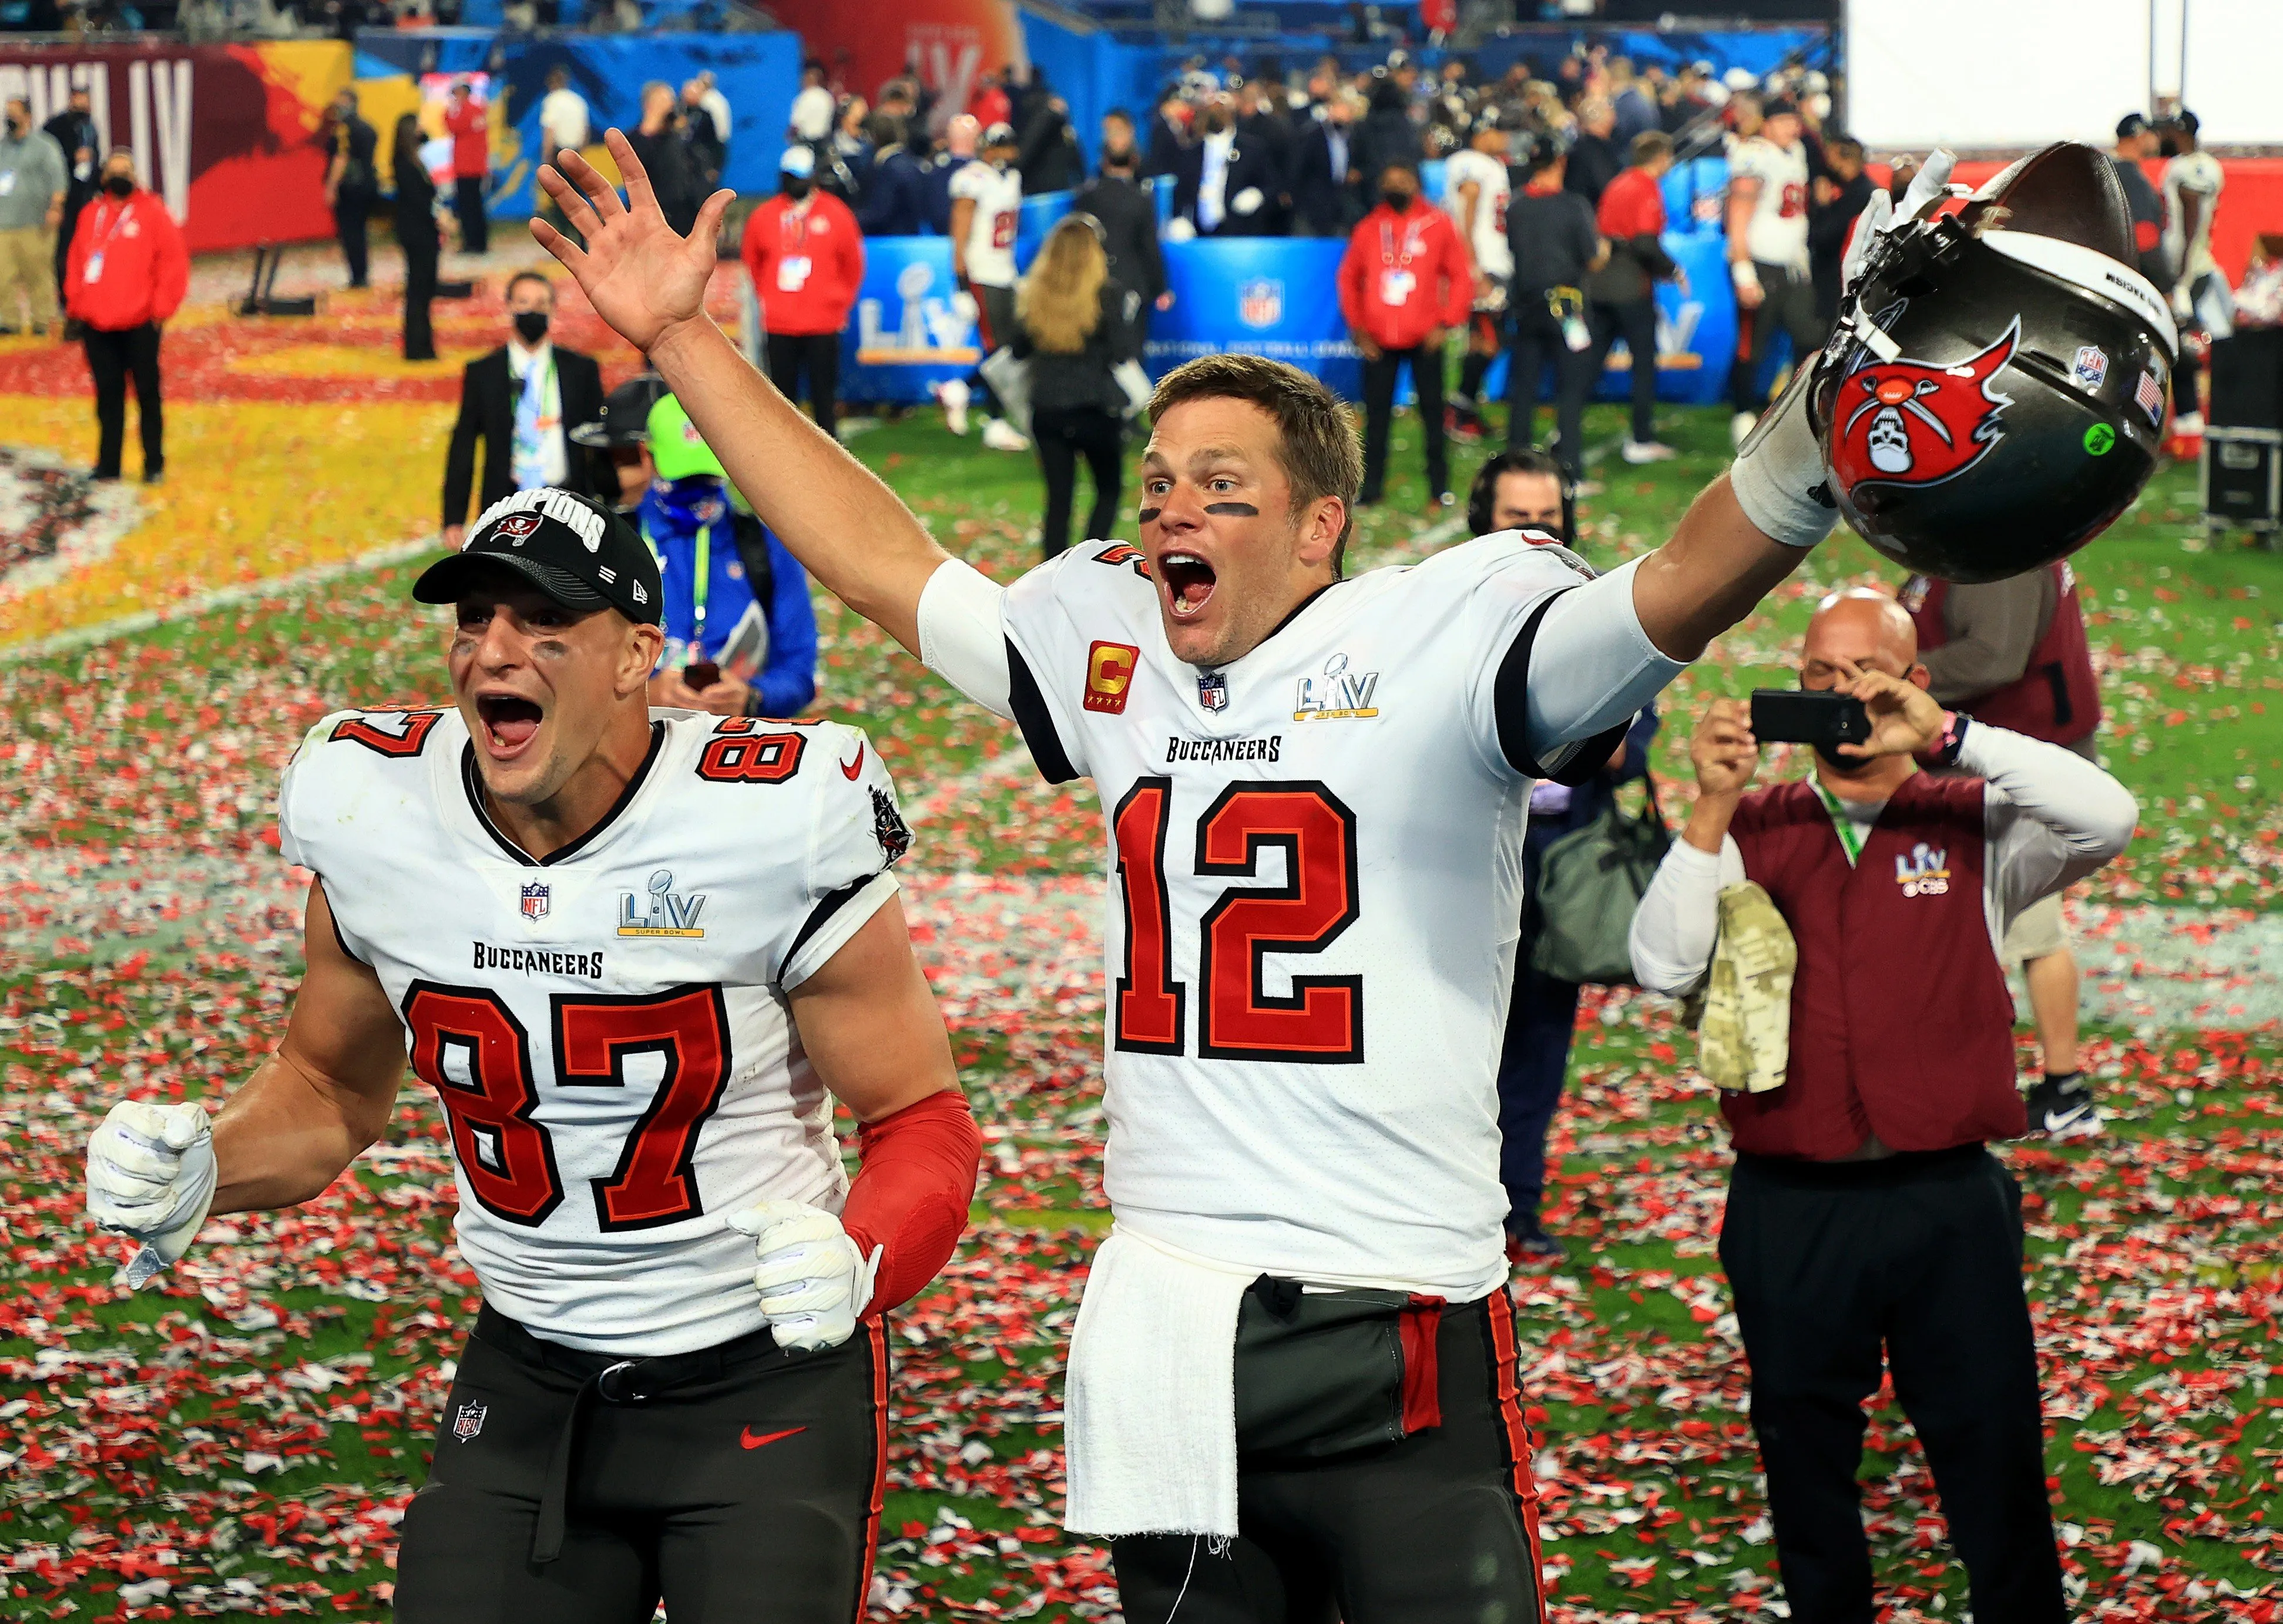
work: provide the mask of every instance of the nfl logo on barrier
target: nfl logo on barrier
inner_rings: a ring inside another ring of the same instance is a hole
[[[1283,291],[1281,281],[1263,278],[1242,283],[1238,290],[1238,312],[1240,320],[1249,327],[1262,329],[1273,326],[1281,319]]]
[[[550,887],[545,884],[526,884],[520,888],[520,910],[527,919],[537,920],[548,916],[550,904]]]
[[[487,1414],[487,1406],[475,1402],[463,1404],[456,1411],[453,1429],[455,1438],[460,1441],[471,1441],[479,1435],[482,1429]]]

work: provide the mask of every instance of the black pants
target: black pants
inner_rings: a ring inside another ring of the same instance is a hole
[[[1822,344],[1828,324],[1818,317],[1812,276],[1777,265],[1755,262],[1764,295],[1762,303],[1754,310],[1739,309],[1740,336],[1738,358],[1731,378],[1731,402],[1735,411],[1757,413],[1765,410],[1770,397],[1767,375],[1778,332],[1790,334],[1795,368],[1810,363]]]
[[[85,351],[95,386],[100,442],[94,474],[101,479],[120,476],[124,437],[127,384],[131,376],[137,402],[144,478],[153,477],[164,470],[163,421],[160,366],[160,332],[156,325],[148,323],[116,332],[89,328],[84,334]]]
[[[2034,1339],[2021,1275],[2022,1247],[2019,1186],[1980,1145],[1870,1162],[1810,1164],[1740,1155],[1732,1180],[1720,1245],[1750,1367],[1752,1421],[1760,1444],[1780,1573],[1795,1624],[1871,1624],[1875,1613],[1871,1565],[1858,1501],[1866,1401],[1881,1386],[1882,1355],[1928,1458],[1952,1544],[1968,1571],[1974,1617],[2012,1624],[2057,1624],[2067,1617],[2047,1492]]]
[[[1518,945],[1512,993],[1497,1078],[1500,1140],[1500,1177],[1509,1202],[1508,1227],[1522,1230],[1536,1222],[1542,1201],[1547,1167],[1547,1139],[1563,1090],[1579,1001],[1579,985],[1544,975],[1528,964],[1536,933],[1527,926]]]
[[[488,251],[488,223],[486,205],[487,176],[456,176],[455,183],[455,210],[461,226],[463,248],[466,253],[480,254]]]
[[[400,232],[407,264],[401,353],[406,360],[433,360],[435,356],[430,308],[437,283],[440,244],[432,221],[400,222]]]
[[[1118,418],[1099,407],[1061,408],[1033,407],[1032,440],[1045,478],[1046,500],[1041,535],[1044,556],[1051,558],[1067,549],[1076,488],[1078,460],[1082,455],[1091,472],[1095,494],[1086,534],[1088,539],[1107,539],[1117,533],[1122,478],[1123,425]]]
[[[1583,410],[1593,382],[1590,352],[1572,351],[1564,340],[1562,324],[1547,308],[1543,293],[1518,289],[1515,293],[1508,357],[1508,394],[1509,410],[1508,449],[1530,449],[1534,445],[1535,420],[1544,368],[1550,363],[1556,371],[1555,418],[1558,439],[1555,453],[1562,466],[1573,480],[1582,476]]]
[[[1240,1536],[1220,1555],[1202,1538],[1158,1534],[1116,1539],[1110,1548],[1127,1624],[1474,1624],[1491,1618],[1510,1624],[1539,1624],[1543,1618],[1537,1513],[1511,1303],[1503,1290],[1473,1304],[1445,1309],[1434,1339],[1440,1424],[1389,1442],[1304,1465],[1266,1467],[1240,1457]],[[1239,1414],[1253,1407],[1248,1363],[1241,1351],[1236,1369]],[[1258,1288],[1246,1298],[1244,1316],[1256,1314]]]
[[[1591,307],[1591,324],[1594,340],[1588,369],[1589,379],[1600,379],[1613,343],[1622,338],[1631,356],[1631,438],[1637,443],[1648,443],[1655,440],[1654,413],[1656,381],[1656,308],[1652,299],[1614,303],[1597,303]]]
[[[343,252],[352,289],[369,286],[369,253],[368,232],[370,215],[376,194],[367,190],[341,187],[337,193],[334,209],[337,238]]]
[[[1360,501],[1370,504],[1382,497],[1399,369],[1409,365],[1425,444],[1425,473],[1430,496],[1439,498],[1449,490],[1445,436],[1444,356],[1441,347],[1414,347],[1383,350],[1378,359],[1364,362],[1363,382],[1366,408],[1365,462]]]
[[[842,336],[838,333],[799,335],[771,333],[766,337],[766,353],[771,381],[790,400],[798,400],[802,375],[806,374],[808,401],[814,420],[826,433],[837,435],[837,393]]]
[[[806,1354],[775,1349],[766,1331],[702,1353],[601,1374],[618,1362],[546,1343],[486,1308],[471,1335],[438,1431],[429,1481],[412,1499],[402,1525],[394,1605],[397,1624],[648,1624],[661,1598],[678,1624],[729,1624],[765,1617],[780,1624],[844,1624],[861,1616],[871,1575],[884,1483],[886,1353],[877,1321],[837,1348]],[[567,1440],[559,1556],[534,1560],[548,1484]]]
[[[75,183],[67,191],[64,210],[58,231],[54,252],[54,270],[59,297],[58,308],[60,318],[62,296],[66,293],[66,270],[69,252],[79,216],[93,195],[82,193]]]

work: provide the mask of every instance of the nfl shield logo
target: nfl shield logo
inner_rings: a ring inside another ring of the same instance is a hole
[[[521,912],[527,919],[537,920],[549,915],[550,902],[550,888],[546,884],[526,884],[521,887],[520,902]]]
[[[2108,359],[2104,351],[2097,346],[2087,345],[2078,347],[2074,359],[2073,373],[2076,379],[2090,389],[2099,389],[2104,382],[2108,365]]]
[[[1257,279],[1240,284],[1238,308],[1240,320],[1248,327],[1264,329],[1275,325],[1282,317],[1282,287],[1281,281],[1271,279]]]
[[[474,1401],[461,1405],[456,1412],[453,1428],[455,1438],[460,1441],[470,1441],[481,1433],[487,1413],[487,1406]]]
[[[1216,712],[1224,709],[1229,701],[1225,676],[1221,673],[1214,672],[1199,675],[1198,679],[1200,704],[1205,710]]]

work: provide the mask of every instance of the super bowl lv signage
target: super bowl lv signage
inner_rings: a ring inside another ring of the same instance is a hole
[[[883,82],[908,71],[936,93],[945,118],[966,109],[979,81],[1024,56],[1017,7],[1007,0],[773,0],[769,9],[782,26],[800,34],[807,54],[825,61],[828,71],[848,91],[873,97]]]
[[[86,90],[101,147],[127,146],[133,150],[141,183],[158,193],[181,223],[191,252],[331,237],[334,224],[323,199],[323,158],[318,132],[325,105],[350,82],[352,52],[346,42],[324,41],[214,46],[58,46],[0,43],[0,98],[24,97],[37,125],[66,107],[72,90]]]

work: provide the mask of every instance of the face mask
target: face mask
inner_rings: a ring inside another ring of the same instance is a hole
[[[513,323],[516,332],[527,346],[536,344],[546,336],[550,323],[548,312],[533,310],[515,313]]]
[[[1204,123],[1207,133],[1213,135],[1223,133],[1227,129],[1230,122],[1228,115],[1224,113],[1208,113]]]
[[[105,191],[115,198],[123,199],[130,195],[136,185],[131,176],[113,174],[105,177],[103,185]]]
[[[7,119],[7,129],[12,138],[21,138],[24,135],[27,127],[24,122],[13,117]]]
[[[1406,188],[1387,188],[1381,192],[1382,199],[1389,207],[1399,213],[1407,210],[1413,204],[1415,195],[1412,191]]]
[[[1105,147],[1104,165],[1123,166],[1134,156],[1134,148],[1129,143],[1113,147]]]
[[[1844,756],[1837,753],[1835,746],[1819,743],[1812,746],[1819,758],[1828,766],[1838,772],[1851,776],[1859,773],[1871,764],[1866,758]]]
[[[781,189],[785,197],[796,200],[805,198],[811,191],[813,183],[810,179],[786,176],[783,180]]]

